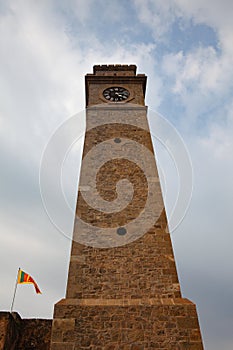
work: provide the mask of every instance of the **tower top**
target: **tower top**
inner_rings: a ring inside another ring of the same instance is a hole
[[[128,75],[135,76],[137,68],[136,65],[127,65],[115,64],[111,64],[109,65],[94,65],[93,68],[93,74],[96,75]]]
[[[143,74],[136,74],[137,66],[133,64],[128,65],[114,64],[109,65],[106,64],[102,65],[93,65],[93,73],[86,74],[85,78],[86,100],[86,106],[96,105],[113,101],[107,101],[103,95],[103,91],[108,88],[119,87],[123,88],[128,90],[130,97],[124,102],[128,102],[130,101],[135,104],[145,105],[144,101],[146,88],[146,83],[147,77]]]

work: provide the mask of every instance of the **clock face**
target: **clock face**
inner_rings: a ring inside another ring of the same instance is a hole
[[[130,94],[128,90],[122,87],[109,87],[103,91],[103,95],[106,100],[114,102],[118,102],[122,101],[127,100]]]

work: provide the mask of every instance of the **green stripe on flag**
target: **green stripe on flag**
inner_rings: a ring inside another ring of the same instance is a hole
[[[21,271],[20,282],[24,282],[24,278],[25,274],[23,271]]]

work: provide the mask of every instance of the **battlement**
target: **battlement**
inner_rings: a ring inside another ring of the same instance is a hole
[[[106,75],[117,76],[115,75],[126,76],[124,75],[131,76],[135,76],[136,74],[137,66],[135,65],[127,65],[115,64],[111,64],[109,65],[94,65],[93,68],[93,74],[95,75],[99,75],[101,76]]]

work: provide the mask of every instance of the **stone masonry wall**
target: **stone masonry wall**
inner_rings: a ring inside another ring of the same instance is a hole
[[[67,298],[101,298],[116,299],[127,298],[131,299],[143,297],[152,298],[171,297],[175,298],[180,297],[180,290],[172,248],[170,236],[167,230],[167,221],[159,181],[147,119],[147,107],[131,105],[126,107],[108,107],[88,108],[87,115],[87,130],[84,144],[83,159],[99,145],[106,142],[108,155],[111,159],[111,150],[122,147],[122,156],[124,157],[125,147],[129,149],[131,140],[133,142],[132,151],[137,143],[141,146],[141,151],[134,162],[126,159],[115,159],[113,154],[112,159],[99,168],[96,163],[97,157],[92,156],[89,163],[83,163],[80,176],[80,188],[84,179],[89,186],[92,176],[91,169],[97,167],[96,183],[97,189],[103,199],[110,202],[117,197],[116,184],[123,179],[128,179],[134,189],[133,197],[130,203],[122,210],[118,212],[108,213],[95,209],[88,204],[84,197],[85,193],[79,190],[77,206],[77,216],[87,224],[87,236],[91,236],[91,230],[90,226],[99,228],[99,236],[103,236],[109,227],[109,241],[127,239],[128,231],[124,237],[120,237],[117,233],[117,227],[127,227],[127,224],[136,220],[140,213],[144,211],[148,196],[153,199],[152,204],[147,212],[147,216],[141,224],[146,227],[147,217],[151,217],[158,211],[158,216],[143,236],[131,242],[122,242],[119,247],[99,249],[86,244],[80,244],[80,238],[85,232],[84,228],[79,226],[80,220],[75,222],[67,288]],[[144,161],[146,169],[152,168],[150,177],[154,182],[154,193],[149,193],[149,180],[137,164]],[[144,156],[143,149],[148,150],[152,156],[150,163]],[[141,228],[135,224],[134,236]],[[114,143],[115,139],[123,142]],[[102,157],[102,152],[97,156]],[[91,188],[90,192],[94,192]]]
[[[20,335],[20,325],[21,319],[17,313],[10,314],[12,313],[8,312],[0,312],[0,350],[14,350]]]
[[[189,301],[185,299],[178,299],[168,298],[170,299],[118,300],[99,300],[95,299],[75,300],[67,299],[63,300],[56,305],[52,336],[52,345],[51,350],[78,350],[82,349],[109,350],[148,350],[152,349],[175,350],[203,350],[201,338],[195,306]]]
[[[180,297],[180,291],[176,269],[169,234],[165,234],[163,229],[151,229],[145,236],[138,240],[120,248],[102,249],[97,249],[84,246],[74,242],[72,250],[72,254],[69,273],[69,282],[67,292],[67,298],[102,298],[115,299],[127,298],[131,299],[143,297],[151,298],[174,297]]]
[[[19,340],[17,345],[16,350],[48,350],[50,345],[51,332],[52,320],[42,319],[22,319],[21,322],[21,327]]]
[[[0,350],[48,350],[50,345],[51,332],[52,320],[40,319],[23,319],[16,313],[4,312],[0,312]]]
[[[108,76],[108,80],[106,83],[104,80],[101,84],[97,82],[90,86],[90,94],[89,105],[92,106],[96,105],[103,102],[103,98],[102,94],[104,90],[110,86],[122,86],[128,90],[130,94],[131,100],[132,103],[144,105],[144,101],[142,87],[139,80],[139,83],[135,83],[135,81],[130,84],[128,84],[129,79],[127,79],[127,82],[122,79],[124,78],[120,78],[117,83],[114,77],[111,81]]]

